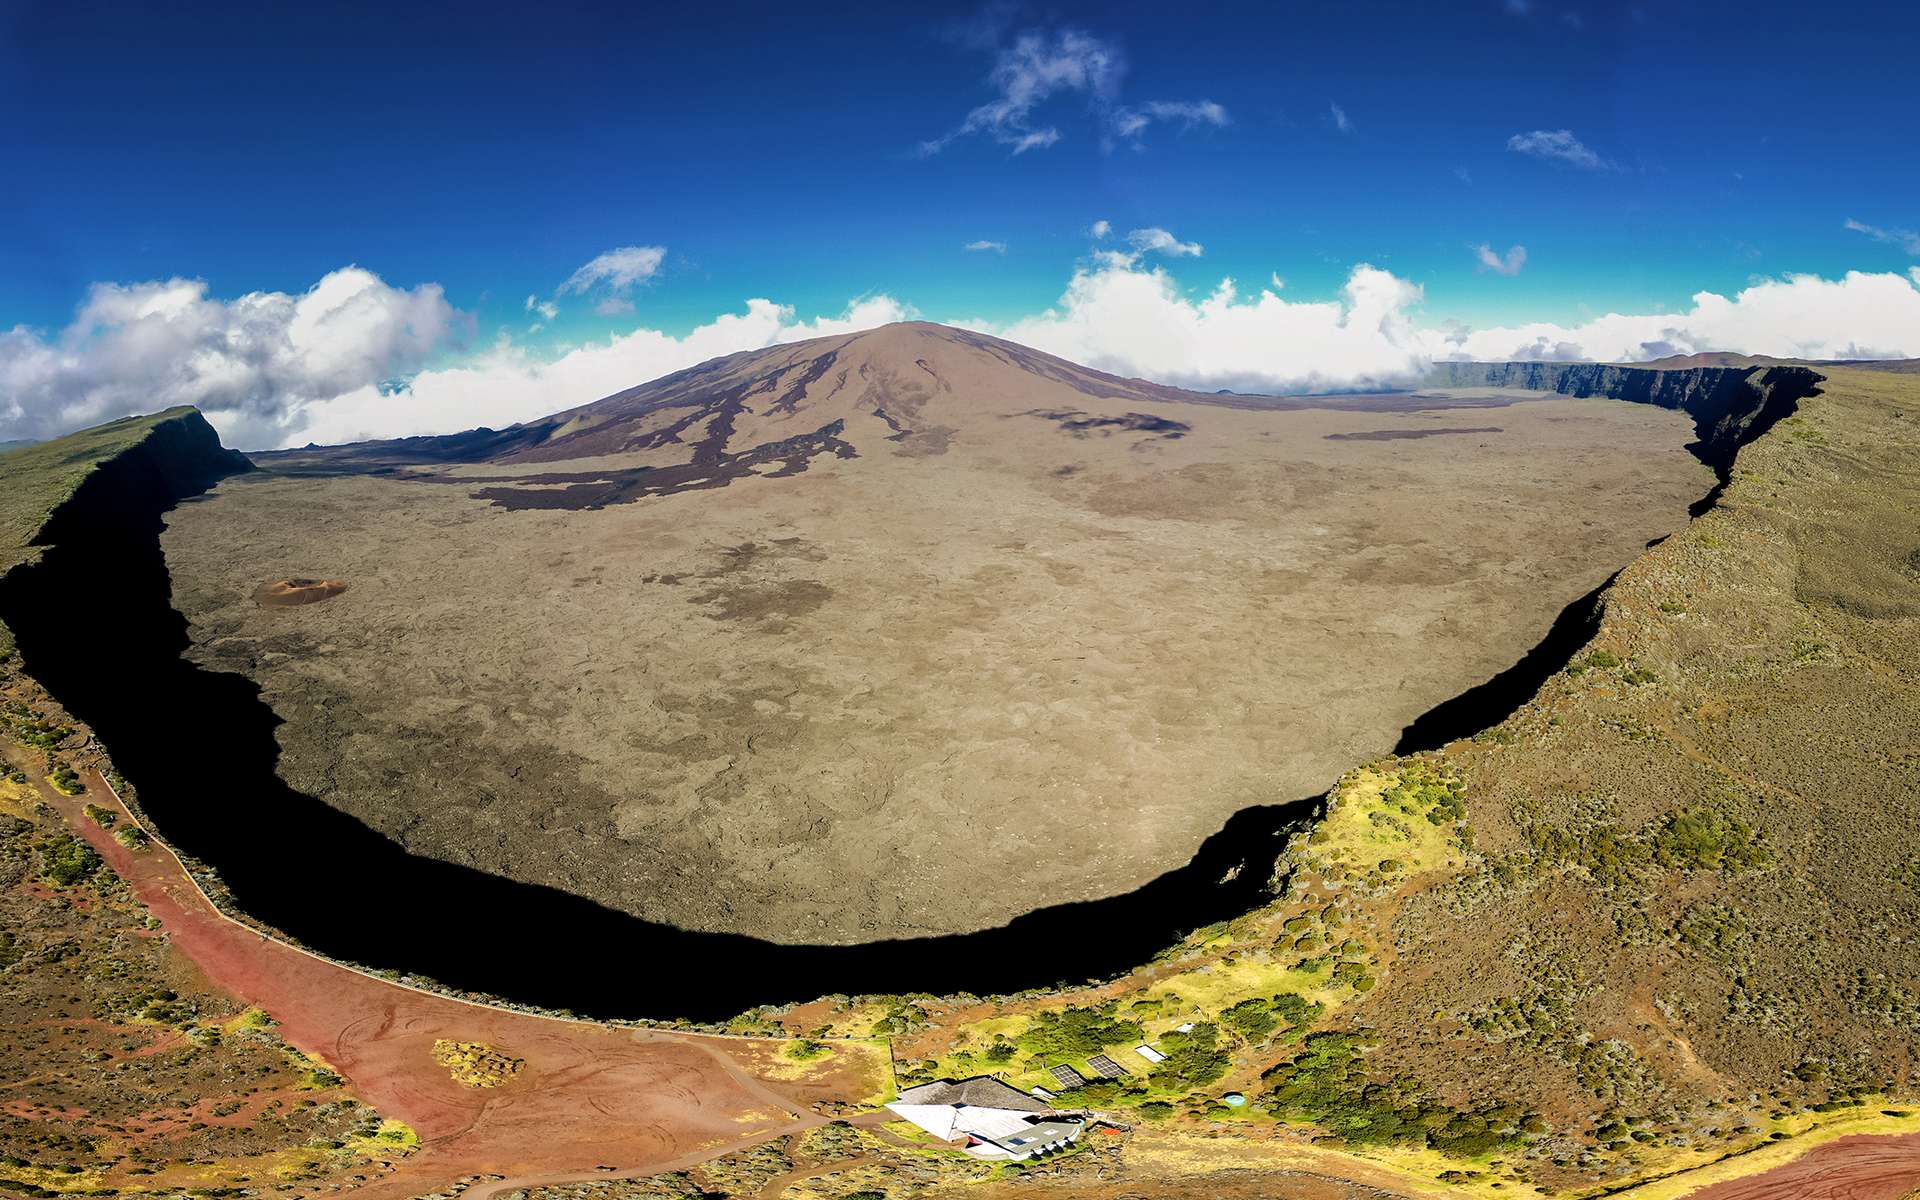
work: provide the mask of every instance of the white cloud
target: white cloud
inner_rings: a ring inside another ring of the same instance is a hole
[[[21,326],[0,334],[0,439],[51,436],[119,416],[182,404],[197,405],[238,444],[259,446],[275,439],[288,409],[327,400],[415,370],[471,326],[468,318],[449,305],[437,283],[399,290],[358,266],[330,272],[305,293],[254,292],[226,302],[209,297],[206,281],[184,279],[94,286],[71,323],[52,337]]]
[[[1231,280],[1224,280],[1202,300],[1187,299],[1167,270],[1106,261],[1076,272],[1058,304],[1046,312],[995,329],[1005,337],[1111,372],[1201,389],[1288,390],[1384,385],[1419,376],[1428,362],[1418,342],[1409,311],[1421,297],[1420,287],[1370,266],[1355,267],[1338,301],[1292,303],[1270,289],[1243,300]]]
[[[1352,133],[1353,125],[1345,110],[1337,103],[1329,103],[1329,119],[1337,131],[1343,134]]]
[[[1920,275],[1850,272],[1838,280],[1805,274],[1762,280],[1729,297],[1707,291],[1696,293],[1686,312],[1633,315],[1611,313],[1572,327],[1541,323],[1476,331],[1456,330],[1432,343],[1436,357],[1483,360],[1559,359],[1632,362],[1678,354],[1717,351],[1817,359],[1920,357]]]
[[[1423,289],[1409,281],[1364,264],[1353,269],[1336,301],[1288,302],[1274,289],[1243,298],[1230,278],[1199,299],[1189,299],[1164,267],[1149,268],[1109,256],[1075,273],[1060,301],[1043,314],[999,326],[976,326],[1104,370],[1203,390],[1284,391],[1402,386],[1417,380],[1437,361],[1533,359],[1634,362],[1678,354],[1719,351],[1821,359],[1920,356],[1920,266],[1906,275],[1851,273],[1836,281],[1808,275],[1760,281],[1730,297],[1701,291],[1686,312],[1603,316],[1571,327],[1545,323],[1475,330],[1452,324],[1436,329],[1415,320]]]
[[[1104,239],[1111,233],[1112,227],[1108,220],[1102,219],[1094,222],[1090,228],[1091,236],[1096,239]]]
[[[1507,145],[1509,151],[1566,163],[1584,170],[1600,171],[1616,169],[1616,164],[1602,157],[1583,143],[1568,129],[1555,130],[1537,130],[1516,134],[1509,138]]]
[[[574,271],[557,289],[557,295],[584,294],[598,285],[616,294],[629,291],[632,287],[653,277],[662,265],[667,250],[661,246],[626,246],[606,251]]]
[[[1508,249],[1504,257],[1492,249],[1489,244],[1483,243],[1474,248],[1475,256],[1482,269],[1508,276],[1518,275],[1527,261],[1527,252],[1524,246],[1516,245]]]
[[[512,424],[587,402],[714,357],[804,338],[869,328],[915,315],[907,305],[885,295],[859,299],[838,316],[799,321],[793,310],[759,298],[678,336],[644,327],[542,355],[504,336],[456,366],[420,369],[469,325],[433,284],[401,290],[356,267],[330,273],[305,294],[255,293],[229,301],[212,299],[203,282],[182,280],[94,287],[71,325],[52,336],[19,327],[0,336],[0,439],[49,436],[128,413],[188,402],[202,407],[230,444],[251,447],[382,438]],[[1398,386],[1417,380],[1435,361],[1530,359],[1641,361],[1673,354],[1726,351],[1812,358],[1920,357],[1920,271],[1764,279],[1730,296],[1701,291],[1684,312],[1601,315],[1577,324],[1534,323],[1477,330],[1422,322],[1420,285],[1366,264],[1353,268],[1336,298],[1282,300],[1279,283],[1244,297],[1230,278],[1190,295],[1164,266],[1143,263],[1144,251],[1096,250],[1051,309],[1007,324],[967,323],[1102,369],[1205,390],[1288,391]]]
[[[1185,130],[1204,125],[1222,128],[1231,122],[1224,106],[1210,100],[1195,101],[1152,101],[1135,108],[1120,108],[1111,115],[1114,135],[1138,147],[1141,134],[1155,121],[1177,123]]]
[[[1896,228],[1884,228],[1870,225],[1851,218],[1844,222],[1844,228],[1850,231],[1861,233],[1875,240],[1895,245],[1910,255],[1920,256],[1920,232]]]
[[[622,296],[609,296],[596,303],[594,310],[597,315],[606,316],[619,316],[634,313],[635,306],[632,300]]]
[[[962,248],[970,252],[989,252],[999,254],[1005,254],[1008,245],[1003,241],[980,239],[968,243]]]
[[[1156,252],[1172,257],[1197,257],[1203,254],[1203,248],[1199,243],[1181,242],[1165,229],[1150,227],[1131,231],[1127,236],[1128,242],[1140,253]]]
[[[1137,145],[1142,134],[1154,121],[1178,123],[1185,129],[1200,125],[1222,126],[1230,122],[1226,108],[1210,100],[1151,101],[1130,107],[1120,104],[1121,83],[1128,65],[1120,43],[1075,28],[1050,31],[1026,31],[998,50],[988,81],[996,97],[972,109],[955,129],[919,145],[921,155],[936,155],[957,139],[980,134],[1009,147],[1015,155],[1055,145],[1065,137],[1057,126],[1039,121],[1039,110],[1056,97],[1082,95],[1101,127],[1101,146],[1110,149],[1116,139]]]
[[[558,306],[550,301],[541,301],[536,295],[528,295],[525,302],[525,310],[530,313],[538,313],[543,320],[550,321],[558,316]]]

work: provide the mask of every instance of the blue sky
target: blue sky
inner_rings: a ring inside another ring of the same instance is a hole
[[[25,4],[0,3],[0,326],[58,331],[98,282],[203,279],[211,296],[303,291],[351,263],[399,289],[434,283],[466,320],[465,351],[507,329],[524,345],[555,347],[641,325],[678,335],[763,295],[811,316],[883,293],[932,318],[1010,323],[1053,304],[1093,246],[1087,227],[1163,228],[1206,251],[1159,267],[1196,296],[1230,275],[1246,289],[1282,276],[1289,300],[1334,298],[1360,262],[1418,283],[1424,323],[1513,324],[1682,309],[1701,288],[1730,294],[1760,277],[1911,269],[1920,217],[1920,158],[1905,145],[1920,113],[1911,57],[1920,37],[1920,6],[1474,0],[1470,3],[1118,4],[932,9],[899,4],[538,6]],[[1071,33],[1125,62],[1101,87],[1059,87],[1016,120],[952,137],[971,111],[1006,94],[992,74],[1026,33],[1051,52]],[[555,298],[560,283],[599,253],[628,245],[665,247],[657,272],[617,295],[634,309],[603,316],[590,296]],[[1224,119],[1164,116],[1136,136],[1115,136],[1125,115],[1205,101]],[[1517,273],[1486,269],[1476,252],[1526,247]],[[1516,137],[1562,132],[1559,156],[1511,148]],[[561,300],[556,318],[528,331],[527,296]],[[1055,132],[1053,144],[1016,153],[1008,133]]]

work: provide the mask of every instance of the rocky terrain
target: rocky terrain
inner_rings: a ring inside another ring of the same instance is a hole
[[[1688,417],[1656,407],[1496,389],[1302,402],[1198,395],[1098,374],[993,338],[909,324],[719,360],[526,428],[276,456],[169,516],[164,542],[175,607],[189,620],[193,663],[255,681],[278,719],[279,777],[422,855],[557,889],[666,925],[793,943],[839,943],[992,929],[1031,909],[1128,893],[1182,864],[1236,812],[1318,796],[1348,764],[1388,750],[1424,711],[1508,666],[1572,603],[1685,517],[1713,479],[1686,451]],[[346,589],[321,605],[263,606],[261,584],[291,578],[334,580]]]

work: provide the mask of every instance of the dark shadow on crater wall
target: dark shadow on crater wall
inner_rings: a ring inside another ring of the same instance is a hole
[[[1406,755],[1439,748],[1452,741],[1471,736],[1502,722],[1530,700],[1550,677],[1566,667],[1571,658],[1598,631],[1602,610],[1601,597],[1618,576],[1618,572],[1562,610],[1550,627],[1545,637],[1513,665],[1485,682],[1430,709],[1404,729],[1393,753]]]

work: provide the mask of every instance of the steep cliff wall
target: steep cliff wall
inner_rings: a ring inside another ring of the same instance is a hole
[[[222,446],[216,432],[196,409],[175,409],[154,419],[144,436],[98,464],[51,514],[29,544],[40,547],[84,537],[120,536],[158,530],[161,514],[183,499],[201,493],[225,477],[254,469],[246,456]]]
[[[1701,367],[1672,370],[1578,363],[1510,362],[1438,364],[1425,382],[1434,388],[1502,387],[1555,392],[1578,397],[1601,396],[1683,411],[1693,418],[1697,441],[1688,448],[1725,481],[1738,449],[1793,412],[1800,398],[1813,394],[1823,376],[1808,368],[1795,366]]]
[[[161,528],[163,513],[184,498],[201,492],[223,477],[253,469],[245,456],[221,446],[217,434],[196,409],[184,407],[126,419],[7,453],[0,461],[0,590],[30,591],[39,586],[39,567],[48,548],[60,542],[89,545],[100,558],[104,581],[112,574],[116,549],[152,542]],[[0,622],[0,650],[12,644],[6,625]]]

